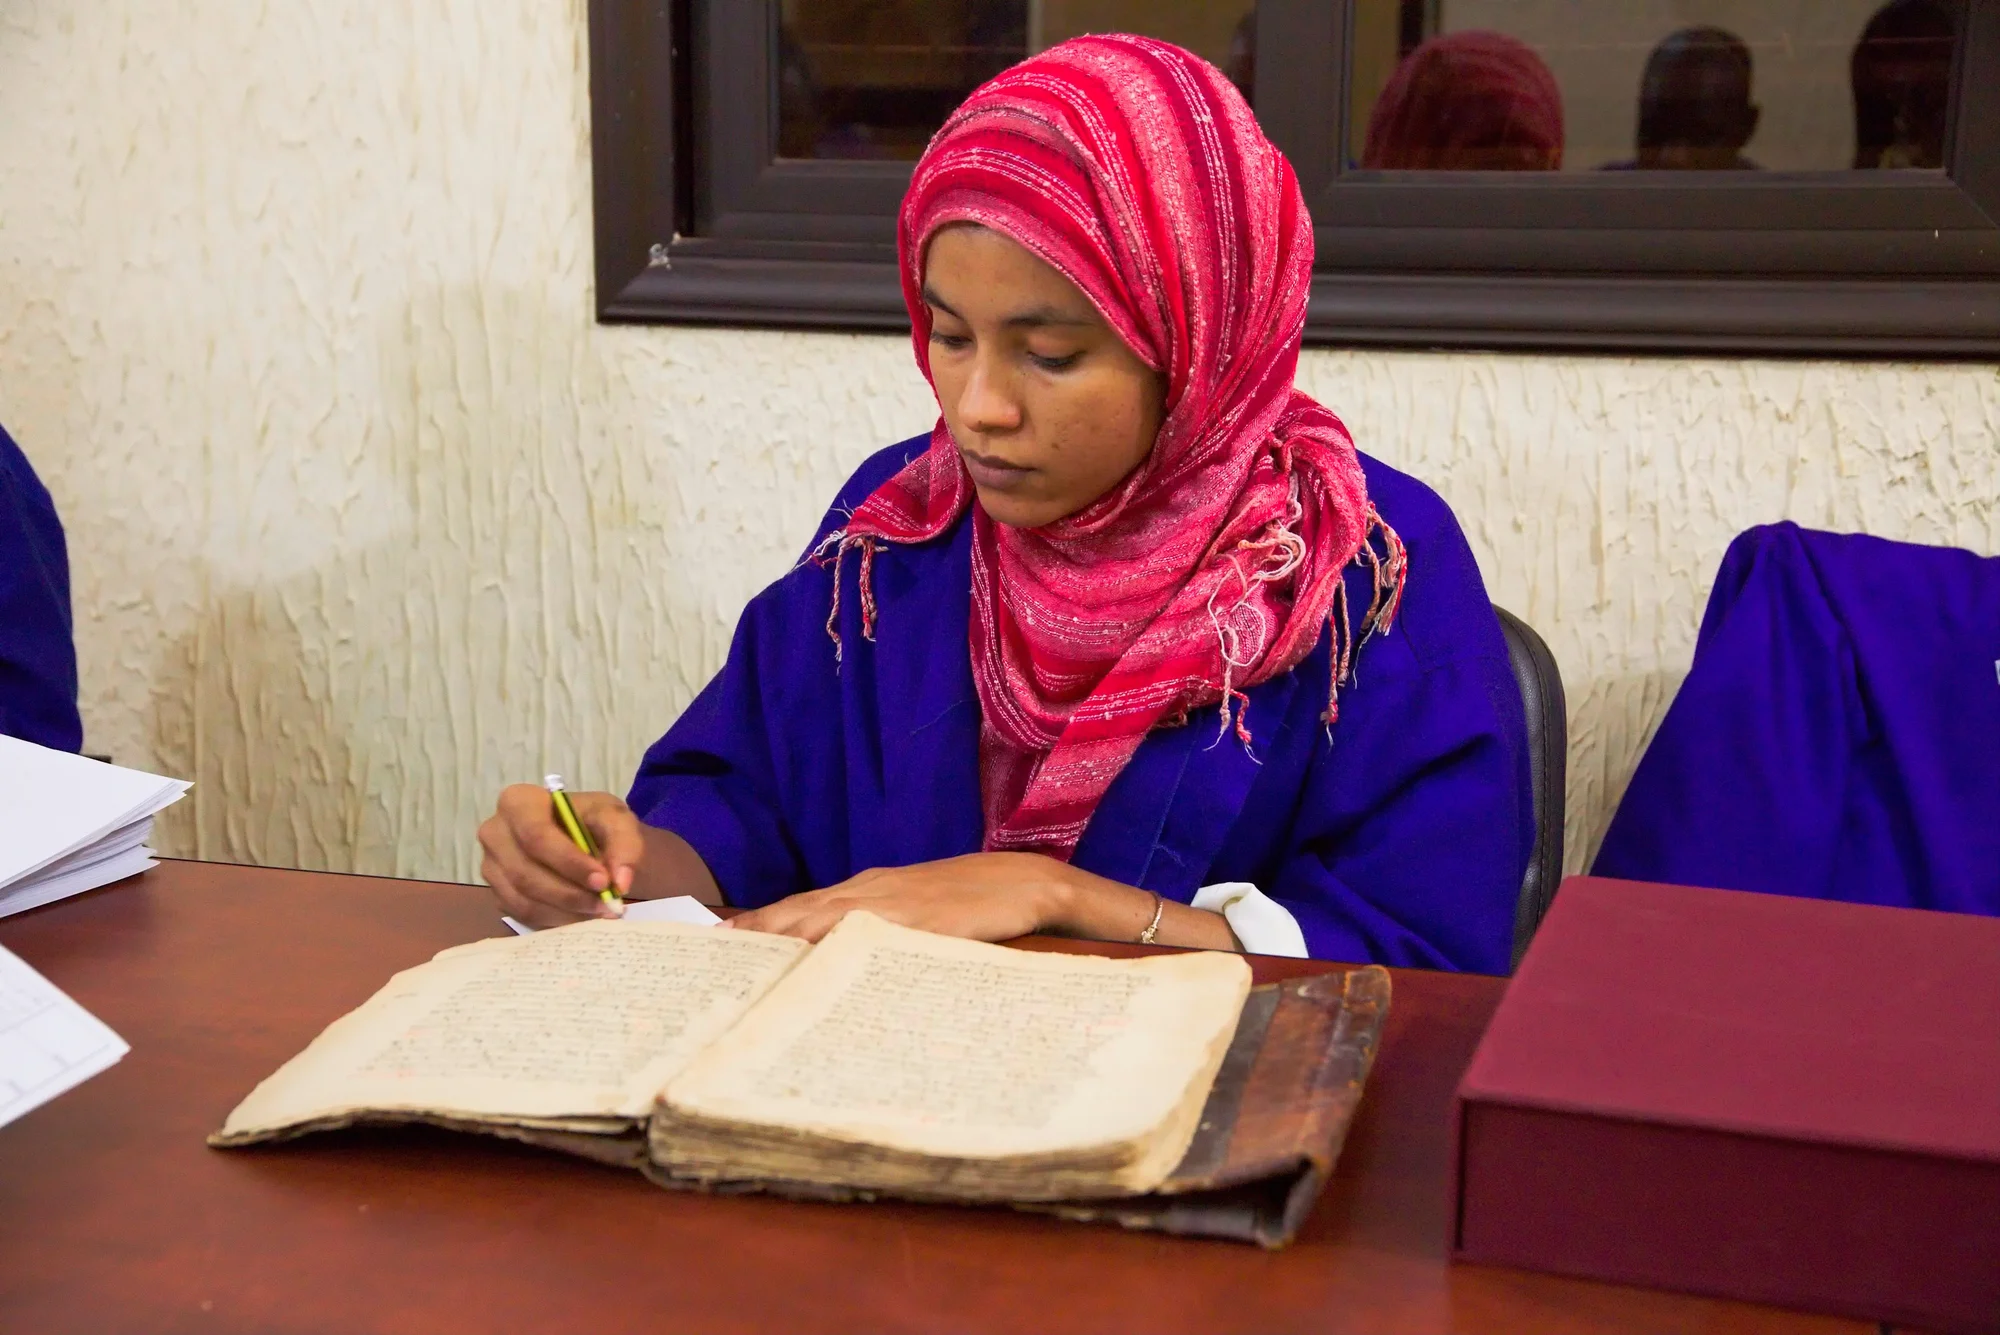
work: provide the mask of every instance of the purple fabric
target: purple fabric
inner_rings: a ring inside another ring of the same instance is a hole
[[[1248,692],[1258,760],[1206,720],[1151,733],[1110,787],[1076,848],[1073,865],[1186,902],[1204,883],[1251,881],[1292,911],[1314,957],[1500,973],[1508,967],[1513,914],[1533,833],[1522,704],[1471,552],[1448,508],[1423,485],[1363,456],[1371,496],[1409,546],[1409,589],[1394,629],[1365,646],[1332,734],[1320,723],[1329,674],[1329,636],[1298,667]],[[832,571],[812,563],[791,571],[747,607],[725,667],[644,759],[628,800],[647,822],[679,832],[700,852],[733,904],[753,907],[870,869],[978,852],[983,834],[977,754],[980,714],[966,647],[970,612],[970,527],[963,523],[929,543],[885,548],[874,561],[878,638],[861,636],[856,562],[847,562],[840,615],[846,660],[837,667],[825,627]],[[820,534],[929,442],[922,436],[874,456],[845,486]],[[1365,571],[1348,595],[1366,606]]]
[[[77,704],[77,672],[73,645],[67,558],[63,531],[51,498],[13,439],[0,427],[0,733],[73,753],[82,747],[82,730]]]
[[[1961,551],[1810,531],[1785,523],[1749,530],[1726,553],[1700,631],[1692,669],[1633,777],[1593,869],[1602,876],[1963,912],[2000,913],[2000,561]]]

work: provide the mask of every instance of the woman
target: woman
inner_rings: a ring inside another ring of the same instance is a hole
[[[1561,89],[1542,59],[1524,42],[1496,31],[1465,31],[1425,40],[1398,65],[1376,101],[1369,120],[1362,165],[1368,169],[1484,171],[1560,169],[1565,144]]]
[[[1941,169],[1957,31],[1956,7],[1941,0],[1892,0],[1871,17],[1853,51],[1850,66],[1856,133],[1855,169]]]
[[[801,564],[750,604],[723,669],[644,759],[627,805],[604,793],[577,799],[605,853],[593,861],[563,840],[540,789],[511,787],[481,831],[485,875],[506,911],[528,922],[557,923],[601,911],[593,893],[608,883],[634,897],[686,893],[751,908],[735,925],[817,938],[852,908],[944,933],[998,940],[1034,931],[1502,972],[1531,828],[1521,705],[1474,562],[1448,510],[1422,485],[1356,454],[1338,419],[1292,387],[1312,261],[1311,226],[1294,176],[1221,73],[1180,49],[1132,36],[1077,38],[1028,61],[974,92],[918,162],[898,237],[916,356],[943,410],[933,432],[875,455],[840,492]]]

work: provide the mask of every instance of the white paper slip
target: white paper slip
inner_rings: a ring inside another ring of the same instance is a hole
[[[12,953],[0,947],[0,1127],[115,1064],[130,1048],[118,1035]]]
[[[711,925],[722,921],[720,917],[699,901],[690,896],[677,896],[661,899],[628,901],[622,921],[655,922],[677,922],[698,925]],[[503,915],[502,921],[516,934],[528,934],[536,929]]]
[[[187,782],[120,767],[0,735],[0,917],[117,880],[154,865],[147,843],[155,814],[180,798],[190,786]]]

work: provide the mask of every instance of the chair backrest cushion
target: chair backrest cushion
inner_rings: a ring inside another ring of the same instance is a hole
[[[1536,834],[1534,849],[1526,869],[1516,918],[1513,960],[1519,960],[1554,895],[1562,874],[1567,746],[1566,701],[1559,670],[1544,641],[1530,626],[1496,605],[1513,673],[1519,686],[1526,718]]]

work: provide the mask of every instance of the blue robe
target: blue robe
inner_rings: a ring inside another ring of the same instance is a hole
[[[73,753],[82,747],[82,731],[77,701],[78,683],[73,643],[67,558],[63,531],[51,498],[13,439],[0,427],[0,733]]]
[[[1330,666],[1330,632],[1298,667],[1248,692],[1255,759],[1207,713],[1149,735],[1107,791],[1074,852],[1073,865],[1186,903],[1205,884],[1247,880],[1293,913],[1313,957],[1498,973],[1508,970],[1513,915],[1533,835],[1523,707],[1477,567],[1452,513],[1429,488],[1373,460],[1363,459],[1372,499],[1409,547],[1410,577],[1398,622],[1359,650],[1357,679],[1341,690],[1339,723],[1322,725]],[[857,559],[842,562],[841,663],[825,630],[833,572],[805,563],[756,597],[743,614],[726,665],[643,760],[628,800],[646,822],[678,832],[700,853],[732,904],[754,907],[880,866],[904,865],[979,851],[983,833],[978,756],[980,709],[969,664],[970,523],[921,546],[885,546],[874,559],[877,640],[860,633]],[[928,441],[922,436],[874,455],[844,487],[819,531],[823,535]],[[1348,572],[1351,606],[1369,606],[1370,577],[1357,567]]]
[[[2000,561],[1964,551],[1809,531],[1785,522],[1740,534],[1723,558],[1698,637],[1693,665],[1621,801],[1593,870],[1603,876],[1919,908],[2000,914]]]

